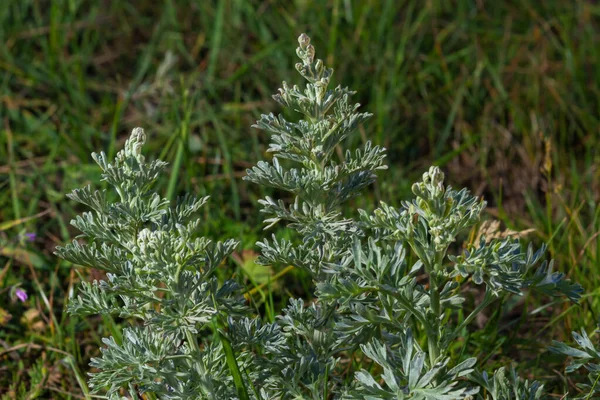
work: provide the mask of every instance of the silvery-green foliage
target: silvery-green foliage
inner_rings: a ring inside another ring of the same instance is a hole
[[[385,345],[376,340],[372,340],[369,344],[361,345],[362,352],[382,368],[381,380],[377,381],[371,374],[364,370],[357,372],[356,377],[359,383],[359,389],[351,391],[344,399],[392,399],[407,398],[423,400],[449,400],[466,397],[477,392],[476,388],[459,387],[457,379],[471,373],[476,362],[476,358],[469,358],[452,368],[448,368],[449,357],[429,368],[426,364],[426,355],[414,341],[410,328],[405,333],[395,338],[399,345],[392,350]]]
[[[581,287],[552,272],[552,264],[542,259],[545,249],[523,251],[518,241],[496,240],[470,244],[463,254],[451,255],[451,247],[460,233],[477,225],[486,202],[471,195],[466,189],[455,190],[444,184],[444,173],[437,167],[431,167],[412,188],[415,198],[396,208],[383,203],[372,214],[361,210],[359,220],[342,216],[340,205],[375,180],[374,171],[383,170],[384,149],[367,143],[362,151],[339,153],[334,151],[354,128],[369,116],[350,103],[351,90],[329,87],[332,71],[315,57],[315,51],[307,35],[300,35],[297,53],[301,60],[295,67],[308,82],[304,89],[286,83],[273,98],[282,105],[301,114],[300,121],[291,121],[280,115],[263,115],[255,126],[270,133],[272,140],[269,150],[274,155],[271,162],[262,161],[248,172],[247,180],[289,193],[289,197],[260,200],[268,229],[281,221],[298,234],[291,239],[272,238],[258,243],[261,250],[260,263],[292,265],[310,272],[314,280],[316,301],[309,307],[294,299],[277,322],[285,339],[269,362],[283,356],[296,370],[282,375],[275,367],[270,378],[273,386],[283,385],[290,396],[278,392],[277,398],[414,399],[454,399],[463,398],[532,399],[541,397],[543,387],[539,383],[525,381],[501,368],[490,376],[479,371],[476,358],[463,356],[458,359],[448,350],[479,313],[491,304],[509,295],[520,295],[526,290],[536,290],[552,296],[565,296],[576,302],[580,296]],[[471,310],[465,308],[462,293],[467,285],[484,285],[485,298]],[[300,354],[308,350],[310,355],[299,360],[280,351],[292,348]],[[426,347],[420,347],[413,336],[426,337]],[[356,359],[361,365],[372,365],[369,370],[354,368]],[[428,278],[426,285],[418,279],[424,272]],[[459,320],[456,310],[462,310],[467,316]]]
[[[244,299],[238,293],[239,286],[233,280],[220,283],[213,274],[238,243],[233,240],[215,243],[196,234],[200,223],[198,212],[208,199],[188,196],[178,199],[175,206],[151,189],[166,163],[159,161],[147,162],[141,152],[146,137],[142,129],[136,128],[113,162],[108,161],[105,153],[92,155],[102,170],[102,177],[116,192],[116,201],[109,201],[110,195],[106,190],[92,190],[90,186],[75,190],[68,197],[92,209],[73,219],[72,224],[81,231],[86,243],[75,241],[57,249],[57,255],[76,264],[106,271],[106,279],[82,284],[76,297],[72,298],[68,306],[69,313],[85,316],[92,314],[110,314],[132,320],[137,327],[127,328],[122,332],[122,338],[105,338],[101,357],[92,359],[91,363],[99,372],[91,374],[90,385],[96,391],[107,389],[108,397],[118,397],[122,388],[134,396],[145,393],[162,398],[233,398],[235,393],[220,341],[208,341],[212,321],[236,318],[247,313]]]
[[[386,168],[383,162],[385,156],[384,149],[367,143],[364,149],[345,153],[341,160],[334,152],[341,142],[362,122],[369,118],[371,114],[358,112],[359,105],[351,102],[352,91],[340,86],[329,88],[333,70],[326,67],[320,59],[315,60],[315,51],[307,35],[300,35],[297,53],[302,62],[295,67],[308,82],[303,90],[295,85],[291,86],[284,82],[278,94],[273,96],[278,103],[302,114],[305,118],[295,122],[288,121],[282,116],[262,115],[255,127],[270,132],[272,141],[268,151],[274,154],[271,162],[260,161],[257,166],[249,170],[246,179],[258,184],[290,192],[295,197],[291,205],[282,200],[276,201],[268,197],[260,202],[269,226],[283,220],[301,234],[303,245],[290,247],[291,243],[274,238],[271,242],[267,240],[259,244],[263,251],[261,263],[290,263],[319,275],[325,272],[328,263],[336,261],[360,231],[355,221],[342,218],[339,205],[358,194],[360,190],[374,181],[374,172]],[[289,160],[296,165],[289,168],[283,166],[279,160]],[[294,257],[282,259],[293,253]]]
[[[56,250],[60,256],[76,264],[106,271],[106,280],[82,284],[78,295],[71,300],[68,311],[77,315],[112,314],[133,322],[119,337],[105,338],[101,357],[92,359],[91,385],[96,392],[105,389],[111,399],[126,395],[170,399],[366,399],[465,399],[540,399],[543,387],[502,368],[487,375],[474,356],[452,353],[460,336],[483,309],[504,298],[531,290],[578,301],[582,287],[563,278],[543,257],[545,249],[524,251],[517,240],[480,240],[459,254],[451,254],[459,233],[476,226],[486,203],[463,189],[457,191],[445,185],[443,171],[432,166],[412,188],[415,198],[396,207],[383,203],[373,212],[360,211],[357,219],[345,215],[340,207],[374,181],[376,172],[384,169],[385,149],[367,142],[361,150],[338,152],[347,136],[370,117],[351,101],[352,90],[330,86],[333,71],[315,56],[315,50],[304,33],[299,38],[297,69],[307,82],[304,88],[285,83],[273,99],[302,116],[295,122],[278,115],[262,115],[255,127],[270,132],[272,160],[259,162],[244,179],[288,194],[280,199],[266,198],[260,201],[267,228],[282,222],[293,231],[286,240],[273,235],[257,244],[262,252],[257,262],[270,265],[292,265],[311,273],[315,289],[315,300],[292,299],[273,324],[251,315],[235,281],[218,282],[214,272],[238,243],[232,240],[217,244],[196,234],[201,221],[196,214],[208,199],[185,196],[174,205],[153,191],[153,184],[166,164],[160,161],[146,162],[140,151],[146,136],[138,127],[111,164],[103,153],[93,155],[117,198],[114,202],[108,192],[85,188],[73,191],[69,197],[92,209],[72,221],[87,243],[74,242]],[[561,351],[584,360],[580,364],[595,372],[597,355],[588,341],[578,341],[586,352],[559,345]],[[485,295],[480,303],[467,307],[463,295],[467,286],[480,286]]]
[[[589,383],[578,383],[577,387],[583,391],[576,399],[586,399],[597,398],[600,394],[600,351],[592,341],[585,330],[581,329],[581,334],[572,331],[572,336],[576,343],[578,348],[572,347],[560,342],[555,341],[550,349],[553,352],[566,355],[572,358],[571,362],[566,369],[566,373],[571,373],[583,368],[588,371],[587,377]]]
[[[485,371],[482,373],[475,373],[471,375],[471,379],[481,385],[482,390],[485,390],[489,399],[496,400],[509,400],[513,399],[532,400],[536,400],[542,398],[543,394],[543,386],[536,381],[530,382],[518,376],[517,372],[512,368],[508,371],[503,367],[494,372],[493,376],[489,376]]]
[[[318,59],[308,37],[304,34],[299,37],[297,53],[301,61],[295,67],[308,82],[304,89],[284,83],[274,99],[282,105],[302,114],[303,119],[293,122],[280,115],[263,115],[254,127],[271,132],[272,142],[268,150],[274,155],[271,162],[262,161],[248,172],[246,179],[255,183],[289,192],[292,197],[291,201],[277,200],[268,197],[260,201],[267,228],[283,220],[298,233],[296,239],[289,240],[274,238],[257,243],[262,250],[259,262],[265,264],[288,264],[310,271],[318,284],[336,281],[350,273],[349,264],[353,261],[352,250],[356,241],[365,234],[357,222],[342,216],[340,205],[355,196],[375,179],[375,172],[386,168],[383,162],[385,155],[383,148],[366,143],[363,149],[352,152],[348,151],[341,157],[333,151],[371,114],[358,112],[359,105],[351,102],[352,90],[338,86],[334,88],[329,87],[333,71]],[[355,301],[342,305],[334,294],[330,302],[325,298],[307,307],[301,300],[293,300],[277,323],[282,329],[289,351],[282,369],[275,367],[271,379],[274,385],[284,385],[283,398],[322,398],[325,392],[335,397],[343,386],[338,359],[351,343],[340,338],[340,331],[337,327],[345,314],[351,314],[355,304],[362,306],[368,302]]]

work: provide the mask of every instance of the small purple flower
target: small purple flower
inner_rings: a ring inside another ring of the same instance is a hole
[[[34,232],[28,232],[30,233],[25,233],[24,237],[28,239],[27,240],[31,242],[35,241],[37,234]]]
[[[27,293],[23,290],[19,288],[15,291],[16,298],[17,297],[21,302],[25,302],[28,298],[28,297]]]

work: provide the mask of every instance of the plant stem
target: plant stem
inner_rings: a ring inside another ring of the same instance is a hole
[[[235,354],[231,343],[227,337],[219,333],[219,328],[216,318],[213,321],[213,331],[216,338],[221,341],[226,358],[226,361],[233,378],[234,384],[238,393],[239,398],[242,400],[249,400],[250,398],[235,356]]]
[[[200,349],[198,345],[197,340],[193,333],[189,330],[185,330],[185,334],[187,343],[191,350],[192,359],[198,358],[198,361],[193,363],[195,366],[199,376],[206,376],[206,371],[202,362]],[[205,388],[200,388],[201,393],[205,395]],[[209,393],[212,388],[208,388]]]
[[[431,310],[435,316],[436,323],[428,331],[428,350],[430,358],[432,368],[439,356],[438,338],[438,334],[439,330],[437,326],[437,322],[439,321],[440,309],[440,299],[436,276],[430,275],[430,306]]]
[[[441,271],[444,257],[445,255],[445,250],[436,252],[435,260],[433,266],[429,271],[430,288],[430,308],[435,317],[435,324],[428,331],[428,350],[429,354],[432,368],[440,354],[439,347],[439,332],[438,325],[441,313],[440,304],[440,297],[438,277],[438,271]]]

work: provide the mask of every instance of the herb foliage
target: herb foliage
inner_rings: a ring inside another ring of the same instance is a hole
[[[107,280],[83,283],[67,310],[76,315],[110,314],[135,322],[119,336],[105,339],[101,357],[93,359],[90,386],[114,399],[121,396],[175,399],[539,399],[543,394],[543,385],[520,378],[515,371],[503,368],[490,373],[482,371],[477,358],[455,351],[463,333],[484,309],[509,297],[531,291],[554,297],[564,296],[576,303],[583,289],[553,270],[553,263],[544,259],[545,249],[523,248],[517,239],[480,238],[455,255],[457,236],[478,224],[486,203],[463,189],[458,191],[445,184],[441,168],[431,167],[412,188],[415,198],[396,207],[383,203],[373,212],[359,210],[358,216],[347,216],[342,206],[375,181],[377,172],[385,169],[385,149],[367,142],[361,150],[339,152],[348,136],[371,117],[352,102],[352,90],[331,84],[333,70],[315,57],[315,50],[305,34],[299,37],[297,69],[307,82],[303,88],[285,83],[273,99],[302,117],[293,122],[280,115],[262,115],[255,127],[270,133],[272,160],[259,162],[244,179],[289,194],[278,199],[267,197],[259,201],[267,228],[283,222],[293,233],[291,240],[272,236],[257,243],[262,253],[257,262],[267,265],[290,265],[310,272],[315,286],[314,302],[292,299],[273,324],[252,314],[235,280],[219,281],[214,273],[239,243],[233,240],[215,243],[198,235],[198,211],[208,200],[186,195],[173,204],[153,190],[153,184],[167,165],[160,161],[147,162],[140,151],[147,137],[138,127],[111,163],[104,153],[92,155],[118,198],[112,203],[107,192],[84,188],[73,191],[68,197],[92,209],[72,221],[87,243],[75,241],[57,249],[57,255],[76,264],[105,271]],[[554,350],[579,358],[569,369],[584,365],[591,371],[589,391],[597,390],[597,352],[584,333],[574,337],[584,351],[556,343]],[[484,298],[470,309],[464,293],[469,288],[480,287]]]

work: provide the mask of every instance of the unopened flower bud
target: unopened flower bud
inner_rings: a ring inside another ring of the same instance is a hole
[[[307,62],[310,64],[312,64],[314,60],[315,52],[315,50],[313,46],[309,44],[306,50],[306,54]]]
[[[421,188],[419,183],[414,183],[411,188],[413,193],[420,198],[423,194],[422,188]]]
[[[440,167],[432,166],[429,171],[430,177],[431,175],[432,184],[435,186],[439,186],[444,183],[443,182],[445,177],[443,172],[438,168]]]
[[[299,44],[302,49],[306,49],[306,48],[310,43],[310,38],[304,33],[302,33],[298,38],[298,40]]]
[[[319,59],[316,61],[315,68],[316,72],[319,74],[321,73],[324,67],[324,65],[321,59]]]

